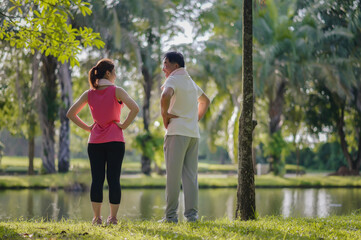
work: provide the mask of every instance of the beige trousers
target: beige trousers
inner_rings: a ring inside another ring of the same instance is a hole
[[[188,221],[195,221],[198,217],[198,182],[197,178],[198,162],[198,147],[199,139],[195,138],[178,135],[166,135],[164,143],[164,154],[166,165],[166,172],[167,176],[166,187],[166,200],[167,204],[165,214],[166,219],[171,220],[177,220],[178,218],[177,213],[181,179],[182,181],[182,187],[184,194],[185,209],[184,214]]]

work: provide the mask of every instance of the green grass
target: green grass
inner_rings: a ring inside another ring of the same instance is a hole
[[[137,221],[121,220],[117,226],[93,226],[88,222],[65,220],[59,222],[25,221],[0,222],[0,239],[22,239],[26,238],[37,239],[132,239],[316,239],[361,239],[361,216],[356,214],[347,216],[335,216],[324,218],[296,218],[266,217],[251,221],[238,221],[226,219],[218,219],[214,221],[200,221],[197,223],[181,223],[177,224],[167,223],[158,223],[155,221]]]
[[[1,168],[6,172],[13,172],[26,173],[28,168],[28,160],[26,157],[22,157],[4,156],[1,163]],[[198,167],[199,173],[230,173],[228,172],[237,173],[237,164],[212,164],[200,162]],[[139,160],[138,162],[133,161],[129,161],[126,157],[122,167],[123,173],[139,173],[141,168],[141,164]],[[90,168],[89,160],[87,159],[75,158],[71,160],[70,169],[74,169],[89,170]],[[34,169],[40,172],[41,166],[41,158],[34,158]]]

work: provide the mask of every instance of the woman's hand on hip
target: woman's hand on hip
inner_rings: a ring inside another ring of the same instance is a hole
[[[125,129],[129,126],[125,126],[125,124],[123,124],[123,123],[114,121],[115,124],[121,129]]]
[[[91,132],[91,131],[94,127],[96,123],[95,122],[91,125],[87,127],[90,127],[86,130],[89,132]]]

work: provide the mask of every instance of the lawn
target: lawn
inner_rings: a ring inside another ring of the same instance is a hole
[[[357,214],[346,216],[335,216],[324,218],[296,218],[266,217],[251,221],[240,221],[225,219],[218,219],[214,221],[200,221],[196,223],[181,223],[177,224],[169,223],[159,223],[155,221],[139,221],[121,220],[117,226],[93,226],[88,222],[65,220],[59,222],[25,221],[0,222],[0,239],[22,239],[26,238],[35,239],[130,239],[316,239],[361,239],[361,216]]]

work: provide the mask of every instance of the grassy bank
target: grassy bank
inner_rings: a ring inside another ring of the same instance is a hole
[[[71,164],[71,172],[64,174],[53,174],[29,176],[25,175],[0,175],[0,189],[19,188],[64,188],[78,183],[89,187],[91,180],[89,162],[85,159],[72,159]],[[255,176],[255,181],[256,187],[268,188],[285,187],[316,188],[337,187],[361,187],[361,177],[348,177],[328,176],[312,174],[308,175],[297,176],[299,177],[280,177],[269,175]],[[199,184],[200,188],[237,188],[237,174],[233,173],[235,165],[226,165],[203,163],[199,163]],[[139,173],[140,163],[136,162],[129,162],[125,161],[122,169],[121,184],[123,188],[165,188],[165,176],[161,176],[154,174],[150,177]],[[4,157],[2,161],[2,169],[22,169],[26,172],[27,159],[24,157]],[[41,159],[35,159],[35,169],[40,171]]]
[[[305,176],[285,178],[269,175],[265,175],[261,176],[255,176],[255,180],[256,188],[278,188],[282,187],[303,188],[324,188],[341,187],[348,188],[361,187],[361,177],[316,176]],[[81,184],[89,187],[91,180],[90,172],[70,172],[66,174],[55,174],[28,176],[0,176],[0,189],[34,188],[65,188],[77,183]],[[121,184],[123,188],[164,188],[166,180],[165,176],[160,176],[156,175],[148,176],[138,174],[136,175],[125,175],[121,176]],[[237,188],[237,175],[226,175],[200,174],[198,179],[200,188]]]
[[[121,220],[117,226],[93,226],[88,222],[75,222],[70,220],[57,222],[26,221],[6,222],[0,222],[0,239],[22,239],[26,238],[37,239],[361,239],[361,215],[351,215],[349,216],[343,216],[311,219],[309,218],[295,218],[267,217],[252,221],[243,222],[226,219],[221,219],[213,221],[201,221],[197,223],[181,223],[177,224],[165,223],[158,223],[155,221],[135,221]]]

